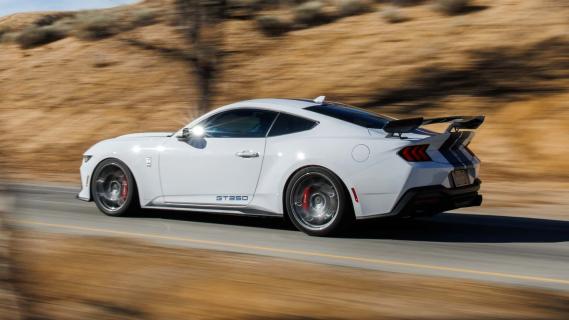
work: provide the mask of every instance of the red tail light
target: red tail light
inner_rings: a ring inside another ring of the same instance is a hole
[[[415,145],[411,146],[408,146],[400,150],[398,154],[405,160],[409,162],[416,162],[431,161],[431,160],[430,156],[426,153],[426,151],[429,146],[430,145]]]

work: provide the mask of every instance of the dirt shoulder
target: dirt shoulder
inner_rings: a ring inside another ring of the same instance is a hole
[[[569,294],[557,292],[502,286],[480,282],[416,276],[307,263],[250,255],[201,250],[174,249],[114,238],[86,237],[70,237],[42,234],[28,234],[18,240],[16,261],[21,268],[19,280],[20,287],[29,298],[33,316],[45,319],[304,319],[565,319],[569,313]]]

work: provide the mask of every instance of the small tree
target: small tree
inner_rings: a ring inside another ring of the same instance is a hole
[[[198,89],[200,96],[198,102],[198,113],[202,114],[208,111],[214,95],[215,82],[219,76],[222,57],[223,32],[221,24],[225,18],[227,5],[226,0],[176,0],[176,9],[179,23],[188,42],[191,46],[191,51],[188,56],[193,66],[193,72],[196,78],[198,85]]]

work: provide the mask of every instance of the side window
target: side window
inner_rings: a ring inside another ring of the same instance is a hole
[[[283,113],[280,113],[273,126],[270,131],[268,136],[276,136],[294,133],[309,130],[313,128],[317,123],[317,122],[303,118]]]
[[[200,124],[204,127],[206,137],[223,138],[252,138],[265,137],[269,128],[278,113],[269,110],[251,109],[236,109],[219,113],[211,117]]]

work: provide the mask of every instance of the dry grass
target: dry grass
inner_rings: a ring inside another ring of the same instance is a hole
[[[472,148],[483,161],[482,178],[493,192],[486,194],[487,204],[504,203],[503,195],[508,194],[512,205],[530,205],[542,202],[541,194],[526,191],[525,186],[556,182],[559,187],[569,184],[569,145],[569,80],[566,27],[569,7],[550,1],[546,7],[538,0],[500,2],[480,0],[472,3],[487,9],[455,16],[447,16],[433,11],[429,4],[404,7],[408,22],[388,24],[375,13],[364,14],[305,29],[290,31],[279,37],[265,37],[254,20],[232,20],[224,23],[227,55],[215,105],[257,97],[313,97],[324,94],[331,98],[399,116],[465,114],[486,114],[487,120],[474,140]],[[15,178],[76,181],[82,152],[97,141],[129,132],[146,131],[174,131],[192,119],[196,96],[188,64],[157,52],[134,47],[120,38],[135,39],[158,46],[182,48],[184,41],[172,26],[160,21],[141,29],[126,30],[119,35],[94,42],[87,42],[69,37],[46,46],[24,51],[12,44],[2,42],[0,63],[1,123],[7,133],[0,140],[9,155],[9,169]],[[20,30],[36,21],[42,14],[14,15],[0,20],[0,26]],[[280,10],[265,14],[284,15]],[[546,201],[555,206],[554,198]]]
[[[156,247],[135,242],[111,238],[85,238],[42,235],[18,241],[20,250],[16,260],[22,268],[19,273],[19,287],[28,299],[33,319],[284,319],[414,319],[513,319],[565,319],[569,311],[569,298],[567,294],[530,289],[516,288],[478,282],[380,272],[289,261],[274,258],[200,250],[187,250]]]

